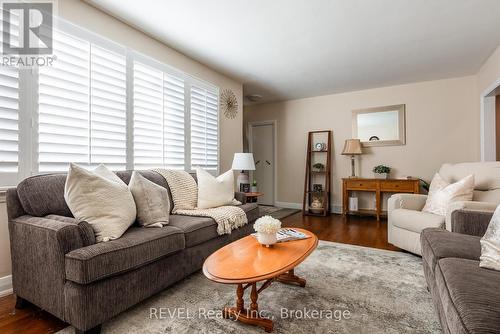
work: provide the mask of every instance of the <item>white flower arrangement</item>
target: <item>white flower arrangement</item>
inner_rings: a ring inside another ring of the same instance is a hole
[[[281,227],[281,221],[270,216],[266,215],[256,220],[255,224],[254,225],[254,229],[256,232],[269,234],[276,233]]]

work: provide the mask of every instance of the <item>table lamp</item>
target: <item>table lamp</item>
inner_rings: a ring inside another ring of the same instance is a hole
[[[355,155],[360,155],[362,154],[361,143],[359,139],[346,139],[345,142],[344,148],[342,152],[342,155],[350,155],[351,157],[351,178],[355,178]]]
[[[241,171],[237,178],[237,191],[240,191],[240,184],[249,184],[249,179],[248,175],[243,172],[246,170],[255,170],[255,165],[253,155],[252,153],[235,153],[232,165],[232,169]]]

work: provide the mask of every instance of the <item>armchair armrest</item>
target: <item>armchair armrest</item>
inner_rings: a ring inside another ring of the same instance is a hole
[[[446,229],[450,231],[466,234],[477,235],[483,236],[494,212],[498,204],[485,202],[471,201],[460,201],[458,202],[451,203],[447,209],[446,222]]]
[[[392,210],[397,209],[405,209],[412,210],[421,211],[425,204],[428,195],[418,194],[414,194],[398,193],[391,196],[388,201],[388,207],[389,215]]]
[[[9,227],[12,267],[13,291],[21,297],[50,312],[64,320],[64,300],[63,289],[65,280],[64,255],[72,250],[83,247],[95,242],[92,227],[86,222],[80,222],[73,218],[54,215],[43,217],[36,217],[24,215],[19,217],[9,220]]]
[[[242,203],[242,205],[247,203],[245,202],[247,202],[245,193],[241,192],[235,192],[235,199]]]

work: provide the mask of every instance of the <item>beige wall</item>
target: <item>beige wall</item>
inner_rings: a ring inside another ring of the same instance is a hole
[[[334,209],[338,209],[341,202],[340,178],[350,175],[350,162],[348,157],[340,155],[345,139],[351,138],[351,110],[370,107],[399,104],[406,104],[406,146],[376,147],[366,149],[358,164],[359,176],[372,177],[371,169],[376,165],[383,164],[391,166],[395,177],[412,176],[429,180],[443,162],[475,161],[479,159],[479,128],[478,103],[475,75],[452,79],[417,83],[388,87],[260,105],[245,108],[244,115],[245,129],[247,123],[252,121],[277,120],[278,156],[277,167],[278,171],[277,202],[294,203],[301,203],[302,199],[305,167],[307,131],[333,129],[333,160],[332,181]],[[367,208],[373,206],[373,200],[366,200],[360,204]]]
[[[202,64],[191,59],[112,17],[80,1],[74,0],[58,1],[58,16],[107,38],[181,70],[201,79],[214,84],[222,88],[230,88],[238,97],[239,109],[238,116],[232,120],[226,119],[222,114],[220,120],[220,154],[221,172],[230,169],[234,152],[242,152],[242,130],[243,114],[242,110],[243,96],[242,84],[215,71]],[[1,278],[11,273],[6,213],[4,204],[0,198],[0,293],[2,289]]]
[[[495,87],[491,87],[500,80],[500,45],[486,61],[481,68],[477,75],[478,89],[479,94],[490,93],[485,91]]]

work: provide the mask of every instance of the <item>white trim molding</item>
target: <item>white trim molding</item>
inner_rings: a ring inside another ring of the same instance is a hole
[[[480,129],[481,161],[495,161],[496,149],[495,133],[494,129],[495,125],[495,94],[500,86],[500,77],[480,95]]]
[[[298,209],[302,210],[302,203],[284,202],[280,202],[279,201],[275,202],[275,204],[276,207],[283,208]],[[337,214],[341,214],[342,212],[342,207],[341,205],[331,204],[331,213]]]
[[[272,125],[273,127],[273,157],[274,161],[273,172],[273,184],[274,182],[273,189],[273,205],[277,206],[278,177],[278,170],[279,166],[278,157],[278,124],[277,120],[268,120],[264,121],[254,121],[248,123],[247,135],[249,152],[253,153],[253,126]]]
[[[0,297],[3,297],[9,295],[13,293],[12,284],[12,276],[10,275],[3,277],[0,278]]]

